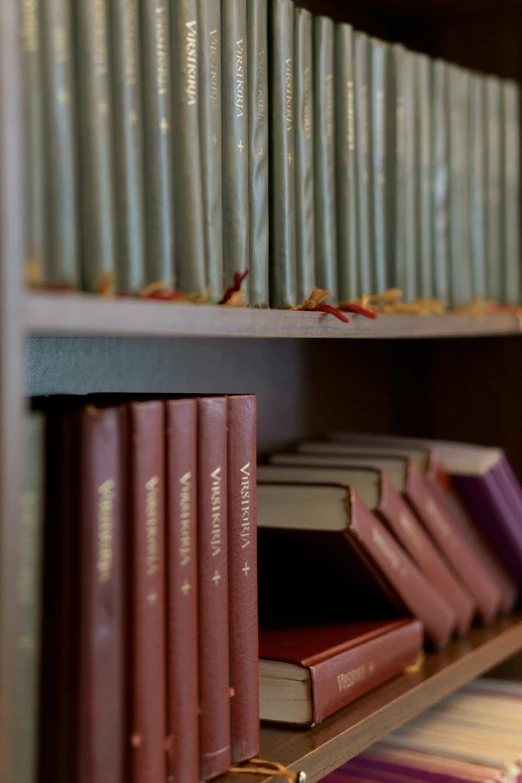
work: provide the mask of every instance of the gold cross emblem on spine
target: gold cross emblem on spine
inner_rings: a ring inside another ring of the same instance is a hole
[[[186,579],[180,589],[183,593],[186,598],[191,590],[191,586],[187,580]]]
[[[241,153],[243,152],[244,146],[242,140],[239,141],[238,147]]]
[[[214,582],[216,586],[218,586],[221,578],[221,575],[218,573],[220,572],[216,570],[214,576],[212,577],[212,581]]]
[[[246,577],[247,577],[250,570],[250,567],[246,561],[245,564],[242,570],[244,572],[245,576]]]
[[[215,147],[218,143],[218,139],[216,135],[214,135],[212,139],[212,141]]]
[[[155,592],[151,592],[147,597],[147,601],[152,604],[155,604],[158,598],[157,593]]]
[[[167,133],[167,132],[169,129],[169,125],[168,121],[164,118],[163,118],[160,123],[160,128],[163,133]]]
[[[291,151],[288,155],[288,162],[290,166],[292,163],[292,154]]]

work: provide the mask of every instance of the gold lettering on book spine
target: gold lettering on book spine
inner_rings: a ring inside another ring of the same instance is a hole
[[[264,48],[259,52],[258,67],[258,79],[256,97],[256,106],[258,114],[259,124],[262,125],[265,119],[265,109],[266,105],[265,84],[266,54]]]
[[[414,524],[410,516],[405,512],[401,512],[399,519],[399,523],[402,528],[407,535],[411,542],[415,545],[418,550],[423,549],[423,542],[418,530]]]
[[[325,127],[329,161],[329,166],[333,167],[334,143],[334,85],[333,74],[329,73],[326,77],[325,84]]]
[[[159,522],[158,518],[159,506],[159,478],[154,475],[145,485],[146,494],[145,499],[146,550],[145,556],[146,564],[146,572],[148,576],[152,576],[158,572],[159,568]]]
[[[242,39],[236,42],[235,67],[236,70],[235,79],[236,88],[235,95],[236,118],[244,117],[245,101],[245,91],[244,68],[244,41]]]
[[[94,56],[94,67],[96,76],[105,76],[108,72],[108,57],[107,34],[107,9],[106,0],[93,0],[94,28],[95,37]]]
[[[303,74],[303,128],[306,141],[310,141],[312,137],[312,105],[311,82],[311,67],[305,67]]]
[[[169,80],[168,43],[168,29],[167,10],[165,6],[156,8],[156,75],[158,94],[163,95],[168,94]]]
[[[293,129],[293,84],[292,61],[292,57],[285,60],[285,111],[286,131],[290,133]]]
[[[241,521],[240,535],[241,541],[241,546],[243,550],[250,546],[250,522],[251,500],[251,483],[250,463],[248,463],[240,469],[240,499]]]
[[[211,542],[212,558],[220,554],[221,550],[222,537],[221,533],[222,517],[222,484],[221,467],[217,467],[211,474],[212,483],[211,484]]]
[[[210,31],[210,54],[209,61],[210,83],[210,100],[212,108],[216,111],[219,107],[220,97],[219,70],[219,46],[218,30],[216,29]]]
[[[138,32],[137,6],[133,3],[128,3],[125,5],[124,26],[125,54],[125,81],[127,86],[133,86],[137,84],[138,78],[138,64],[137,60]]]
[[[22,606],[31,604],[34,599],[34,584],[35,576],[34,569],[37,541],[36,535],[37,515],[37,494],[31,490],[27,490],[21,496],[21,507],[19,549],[19,566],[17,586],[17,603]]]
[[[398,555],[394,552],[393,552],[385,538],[375,527],[372,531],[372,540],[379,550],[384,556],[394,571],[395,570],[399,570],[400,565]]]
[[[105,584],[110,580],[112,572],[114,547],[114,518],[115,484],[114,480],[108,479],[98,487],[98,553],[97,562],[98,584]]]
[[[34,52],[38,51],[39,45],[39,31],[38,4],[37,0],[23,0],[21,4],[21,13],[22,39],[24,51],[29,52]]]
[[[348,81],[346,84],[346,110],[347,114],[346,118],[347,124],[347,135],[348,149],[353,152],[355,149],[355,120],[354,97],[354,85],[353,81]]]
[[[348,690],[357,684],[364,681],[367,677],[373,673],[375,666],[371,661],[369,664],[363,664],[353,670],[337,675],[337,682],[339,693]]]
[[[198,75],[197,64],[197,54],[198,36],[197,21],[193,20],[186,23],[186,77],[185,92],[187,99],[187,104],[190,106],[196,105],[198,96],[198,84],[197,79]]]
[[[192,510],[192,477],[190,471],[179,479],[180,487],[180,500],[179,504],[180,522],[180,545],[179,549],[180,563],[183,568],[191,562],[192,544],[191,528]]]
[[[426,504],[426,511],[429,517],[434,523],[441,535],[446,539],[454,543],[451,528],[443,514],[432,499],[429,499]]]

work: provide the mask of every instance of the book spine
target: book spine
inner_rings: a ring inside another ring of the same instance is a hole
[[[293,44],[294,22],[294,5],[292,0],[271,0],[269,8],[269,37],[271,48],[269,53],[270,115],[271,140],[270,151],[270,205],[270,281],[271,307],[288,308],[296,305],[296,253],[295,230],[295,154],[294,131],[295,122],[294,101],[294,48]]]
[[[416,135],[418,147],[417,166],[417,210],[416,214],[418,223],[417,242],[418,291],[419,297],[428,298],[433,297],[433,285],[434,271],[432,266],[432,129],[431,60],[426,56],[418,54],[414,56],[416,127]]]
[[[204,246],[207,270],[207,283],[210,295],[218,300],[222,292],[223,280],[223,227],[222,204],[222,116],[221,43],[222,39],[221,24],[221,0],[198,0],[199,82],[199,111],[203,212]]]
[[[519,305],[521,297],[520,265],[521,261],[520,248],[520,101],[519,86],[512,82],[504,82],[502,89],[504,141],[503,147],[504,155],[504,195],[503,202],[505,246],[503,284],[503,302],[509,305]]]
[[[129,434],[133,445],[130,455],[131,492],[130,496],[131,522],[131,641],[132,657],[130,670],[132,674],[131,687],[130,764],[132,779],[141,783],[156,783],[166,777],[166,656],[165,633],[165,535],[164,426],[163,403],[156,401],[139,403],[131,403],[129,407]]]
[[[89,0],[80,0],[76,3],[79,61],[81,140],[80,148],[81,154],[82,262],[83,289],[100,294],[112,294],[115,289],[115,243],[112,132],[112,113],[109,52],[108,3],[104,0],[93,3]]]
[[[395,110],[393,159],[394,179],[392,195],[393,205],[391,209],[391,222],[393,226],[393,240],[392,265],[390,285],[403,289],[405,276],[406,262],[405,242],[406,238],[405,187],[406,183],[406,145],[404,63],[405,51],[401,45],[396,44],[391,46],[390,63],[390,76],[393,81],[393,97],[395,104]]]
[[[21,500],[18,533],[18,573],[16,598],[18,649],[16,669],[16,751],[14,755],[16,766],[15,780],[25,783],[35,783],[37,776],[38,715],[39,695],[41,603],[44,490],[44,418],[42,413],[27,413],[24,420],[25,440],[25,475]]]
[[[311,13],[304,9],[295,8],[294,56],[295,136],[295,187],[296,259],[296,299],[300,304],[307,299],[315,285],[315,217],[314,194],[314,131],[313,38]]]
[[[500,81],[493,77],[488,77],[486,84],[486,103],[487,121],[486,125],[487,149],[487,292],[488,299],[498,302],[502,300],[502,274],[501,267],[504,254],[504,239],[502,227],[502,209],[503,135],[501,131],[502,115],[502,94]]]
[[[41,28],[42,38],[43,87],[46,188],[46,199],[44,203],[44,219],[47,226],[47,240],[43,278],[42,283],[67,288],[78,288],[80,281],[79,241],[79,221],[77,205],[77,167],[75,126],[76,84],[73,77],[74,69],[71,54],[71,18],[69,0],[42,0]]]
[[[363,293],[360,287],[358,271],[358,244],[356,154],[355,89],[354,46],[354,36],[352,27],[346,24],[336,24],[336,100],[337,104],[336,123],[337,134],[336,138],[337,206],[338,249],[339,265],[339,300],[344,301],[357,298]]]
[[[25,279],[28,285],[35,286],[41,285],[44,277],[44,261],[46,254],[46,223],[44,219],[45,190],[43,105],[42,54],[41,27],[40,23],[41,7],[41,0],[31,0],[20,5],[21,24],[22,52],[23,59],[25,96],[26,149],[27,161],[26,169],[27,201],[27,255],[25,265]]]
[[[143,89],[146,231],[146,265],[145,270],[146,290],[167,290],[173,287],[175,277],[172,168],[171,94],[169,30],[169,7],[166,0],[147,0],[141,5]]]
[[[122,499],[124,494],[119,427],[119,410],[113,409],[98,410],[90,406],[80,416],[80,497],[79,626],[78,779],[96,783],[120,783],[123,777],[124,721],[124,634],[122,526]]]
[[[372,246],[370,191],[370,166],[371,162],[370,137],[370,78],[369,39],[364,33],[355,33],[355,108],[357,147],[357,177],[358,189],[357,206],[359,237],[359,289],[364,294],[375,293],[372,288],[371,268]]]
[[[248,60],[250,53],[247,48],[247,0],[222,0],[223,58],[222,66],[223,72],[223,240],[226,251],[224,258],[224,287],[232,286],[235,273],[242,273],[249,268],[249,192],[248,143],[249,139],[248,116],[249,97],[248,92]]]
[[[387,227],[387,150],[386,146],[387,136],[387,104],[388,100],[387,87],[388,47],[378,40],[370,40],[371,69],[371,130],[372,146],[373,238],[372,290],[376,292],[383,291],[387,288],[387,252],[388,246]]]
[[[229,548],[230,636],[230,656],[231,686],[234,693],[231,703],[232,760],[235,765],[258,755],[260,745],[259,714],[258,633],[257,590],[257,537],[256,474],[256,395],[232,396],[228,400],[228,462]]]
[[[421,622],[411,622],[380,637],[368,641],[331,659],[310,667],[312,686],[313,710],[313,723],[315,724],[374,689],[416,663],[422,650],[423,632]]]
[[[252,0],[247,5],[248,51],[247,69],[248,73],[248,88],[247,101],[248,109],[249,225],[249,275],[250,305],[257,307],[267,307],[269,300],[268,280],[269,248],[268,158],[269,139],[267,52],[267,0]]]
[[[116,289],[120,294],[137,295],[143,290],[145,278],[145,234],[142,126],[143,128],[139,10],[138,0],[115,0],[111,5],[111,37],[114,107],[113,127],[115,143],[116,211],[117,238]]]
[[[486,245],[485,178],[486,166],[484,92],[485,83],[481,76],[470,75],[470,131],[469,136],[471,217],[471,253],[472,275],[472,292],[475,299],[484,301],[486,293],[486,261],[485,257]]]
[[[404,291],[404,295],[406,302],[416,300],[419,294],[419,288],[417,256],[417,245],[418,227],[416,219],[410,217],[417,214],[417,192],[416,188],[418,159],[418,141],[416,135],[415,57],[413,53],[408,51],[402,51],[402,74],[403,116],[404,168],[404,184],[403,188],[404,208],[404,263],[401,281],[398,286]]]
[[[175,221],[175,248],[177,261],[176,274],[176,287],[185,293],[206,296],[210,280],[210,265],[205,258],[205,247],[202,176],[200,145],[200,105],[198,59],[200,29],[198,25],[198,0],[178,0],[170,3],[171,21],[170,48],[174,132],[170,140],[172,160],[175,201],[174,217]]]
[[[167,607],[168,693],[169,779],[186,783],[199,783],[198,709],[198,611],[197,501],[197,404],[195,400],[174,400],[166,402],[167,454]]]
[[[323,16],[313,17],[314,53],[314,126],[316,130],[314,136],[315,156],[315,222],[316,272],[317,286],[330,292],[327,302],[334,304],[338,302],[337,248],[335,173],[335,93],[334,24],[332,20]]]
[[[448,305],[449,295],[448,262],[450,249],[449,240],[450,212],[449,198],[450,194],[449,187],[450,170],[449,151],[449,116],[447,67],[444,62],[437,60],[432,65],[433,93],[433,238],[434,295],[444,303]]]
[[[199,667],[200,727],[200,776],[205,781],[222,774],[229,768],[231,760],[229,623],[227,464],[227,400],[223,397],[198,399],[198,456],[199,518],[198,540],[199,556],[199,636],[200,642]]]

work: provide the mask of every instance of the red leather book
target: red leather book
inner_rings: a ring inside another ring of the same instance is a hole
[[[130,614],[132,659],[130,664],[131,678],[130,772],[133,783],[156,783],[165,779],[167,774],[166,737],[166,712],[165,571],[165,447],[164,407],[161,401],[132,402],[129,406],[129,434],[131,441],[130,463],[131,559],[131,610]]]
[[[167,653],[168,692],[169,779],[176,783],[199,783],[198,705],[198,615],[197,486],[197,402],[191,398],[166,401],[167,453]]]
[[[257,562],[256,450],[256,395],[240,395],[228,397],[228,440],[229,566],[230,622],[230,680],[233,693],[231,705],[232,762],[238,764],[259,754],[260,740],[258,662]]]
[[[203,780],[209,780],[222,774],[229,768],[231,761],[229,624],[228,587],[227,434],[227,402],[226,397],[198,398],[198,460],[199,510],[198,533],[199,563],[199,641],[200,751],[200,775]]]
[[[273,722],[313,726],[416,663],[422,650],[423,631],[421,622],[413,620],[371,621],[358,623],[263,631],[260,635],[260,683],[261,719]]]
[[[120,438],[121,411],[116,408],[101,409],[89,406],[80,413],[79,450],[80,468],[79,499],[80,555],[77,565],[79,570],[78,611],[79,636],[78,643],[79,664],[78,669],[79,699],[77,778],[82,783],[124,783],[124,662],[125,658],[124,633],[123,518],[123,500],[125,488]]]

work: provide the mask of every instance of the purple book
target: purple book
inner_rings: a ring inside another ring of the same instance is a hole
[[[345,775],[344,783],[347,783],[347,777],[363,780],[372,780],[387,783],[411,778],[417,783],[421,782],[426,783],[464,783],[462,778],[404,765],[368,756],[363,754],[354,758],[337,771]]]

